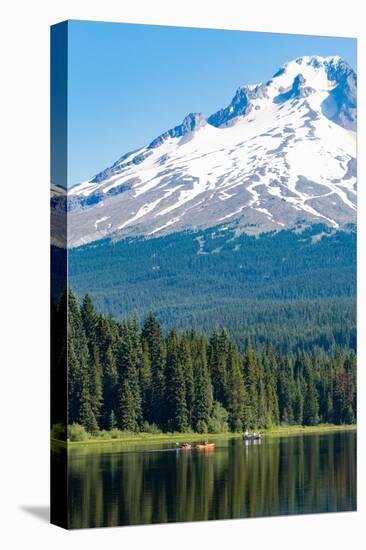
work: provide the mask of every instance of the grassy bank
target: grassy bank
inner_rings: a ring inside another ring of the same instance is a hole
[[[342,431],[356,431],[357,427],[357,424],[346,425],[324,424],[314,426],[290,425],[292,426],[279,426],[263,431],[266,436],[276,436],[285,435],[283,436],[294,435],[321,433],[335,432]]]
[[[86,445],[96,445],[116,443],[124,443],[129,444],[133,443],[146,444],[154,442],[165,442],[173,444],[188,441],[186,442],[209,440],[216,440],[237,437],[241,437],[242,433],[234,433],[230,432],[220,433],[206,433],[202,434],[198,433],[144,433],[120,432],[114,431],[113,438],[108,432],[104,432],[100,435],[90,436],[86,439],[81,441],[67,441],[67,445],[74,447]],[[269,429],[260,431],[265,437],[300,435],[335,432],[339,431],[356,430],[356,425],[343,425],[323,424],[316,426],[304,426],[300,425],[284,426],[279,426]],[[65,441],[52,439],[52,441],[66,445]]]
[[[140,443],[161,442],[174,443],[210,440],[223,439],[230,437],[241,437],[242,434],[229,432],[221,433],[203,433],[166,433],[154,434],[141,432],[139,433],[125,433],[121,432],[121,435],[117,437],[109,437],[91,436],[87,439],[82,441],[67,441],[67,445],[71,446],[90,445],[97,444],[124,443],[128,444],[135,443]],[[52,440],[62,444],[66,444],[66,442],[58,440]]]

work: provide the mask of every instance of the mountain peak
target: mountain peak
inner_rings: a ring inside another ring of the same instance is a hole
[[[332,100],[332,111],[342,111],[342,116],[332,115],[331,119],[341,125],[346,124],[345,128],[354,129],[353,123],[356,112],[350,111],[356,104],[355,92],[356,88],[356,74],[350,65],[339,56],[301,56],[281,66],[270,80],[264,84],[243,85],[238,88],[233,98],[228,106],[217,111],[208,118],[207,122],[216,127],[221,128],[233,125],[237,120],[250,114],[254,109],[259,110],[272,103],[278,104],[307,97],[317,91],[322,92],[326,91],[331,95],[333,90],[338,86],[336,103]],[[327,117],[328,108],[323,114]]]
[[[337,63],[343,60],[338,56],[334,56],[304,55],[306,56],[301,56],[294,59],[286,63],[284,66],[288,66],[292,64],[303,65],[307,65],[311,66],[315,68],[319,68],[325,64],[333,63]]]
[[[232,124],[237,117],[247,115],[252,110],[253,106],[251,102],[256,99],[263,99],[267,97],[267,89],[266,85],[259,83],[261,84],[247,85],[243,85],[238,88],[230,104],[225,108],[223,108],[211,115],[207,120],[210,125],[217,127],[223,127]]]
[[[282,103],[289,100],[298,99],[308,97],[311,93],[315,92],[314,88],[306,85],[306,80],[302,74],[303,73],[299,73],[294,79],[289,89],[285,91],[279,90],[282,92],[273,98],[273,103]]]
[[[122,156],[116,163],[93,178],[69,190],[67,204],[70,215],[67,238],[74,246],[112,235],[157,235],[193,228],[227,224],[249,233],[292,228],[297,222],[322,223],[338,228],[354,222],[356,213],[356,135],[349,130],[356,130],[356,75],[351,66],[339,57],[304,56],[287,63],[266,83],[239,86],[228,106],[216,112],[207,119],[200,113],[190,111],[178,125],[163,133],[149,144]],[[63,208],[62,200],[56,197],[53,206]]]
[[[196,130],[204,126],[207,122],[206,118],[205,117],[202,113],[196,113],[192,112],[194,113],[189,113],[184,119],[181,125],[182,131],[183,131],[183,135],[188,132]]]
[[[316,74],[323,73],[328,81],[339,83],[350,75],[355,73],[351,66],[339,56],[305,56],[299,57],[283,65],[272,78],[277,78],[285,74],[289,75],[301,72],[306,77],[311,78],[316,76]]]
[[[162,134],[155,139],[149,144],[148,149],[153,149],[163,144],[167,139],[172,138],[179,138],[196,131],[206,125],[207,121],[205,117],[201,113],[191,112],[183,119],[182,123],[167,131]]]

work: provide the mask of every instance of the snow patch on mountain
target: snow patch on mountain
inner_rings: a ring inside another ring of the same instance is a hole
[[[76,186],[68,192],[69,221],[68,226],[69,246],[75,246],[98,239],[109,234],[134,235],[156,235],[184,229],[213,226],[224,221],[237,223],[245,231],[258,232],[291,227],[301,219],[313,223],[323,222],[335,228],[355,222],[356,200],[356,137],[357,109],[356,98],[357,80],[353,69],[339,57],[306,56],[296,59],[281,67],[267,83],[239,87],[229,105],[206,118],[200,113],[189,113],[182,123],[163,133],[146,146],[122,156],[114,164],[91,179]]]

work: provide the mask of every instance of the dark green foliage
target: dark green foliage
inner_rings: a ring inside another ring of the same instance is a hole
[[[180,360],[182,365],[186,394],[187,417],[188,425],[191,426],[193,425],[194,414],[195,400],[195,384],[191,349],[188,335],[183,335],[181,342],[180,349]]]
[[[218,402],[214,402],[212,410],[211,417],[208,424],[208,431],[211,433],[224,433],[229,431],[229,426],[228,422],[229,418],[229,414],[223,406]]]
[[[166,377],[166,386],[168,389],[166,396],[167,403],[167,428],[171,431],[178,431],[185,432],[188,428],[188,413],[186,397],[186,388],[180,341],[176,331],[172,331],[169,335],[167,341]]]
[[[278,394],[279,404],[280,418],[283,423],[293,424],[295,421],[295,410],[298,396],[297,395],[297,388],[294,376],[293,358],[291,355],[287,355],[281,363],[280,366],[278,378]],[[300,422],[302,424],[302,417]]]
[[[195,429],[199,432],[207,431],[211,413],[213,399],[212,398],[212,386],[209,371],[207,364],[207,343],[202,337],[198,337],[194,340],[192,340],[192,360],[195,366],[194,371],[195,395],[193,422]]]
[[[310,357],[303,352],[299,355],[297,369],[303,373],[304,385],[303,384],[304,392],[304,402],[303,423],[306,425],[315,425],[319,423],[319,408],[318,393],[316,385],[316,377],[317,373],[316,368],[317,366],[314,360],[311,363]]]
[[[215,330],[209,342],[208,355],[213,392],[213,398],[222,403],[226,403],[228,388],[227,386],[228,382],[227,378],[228,372],[229,347],[230,347],[228,335],[226,329],[219,332]]]
[[[321,225],[315,225],[301,231],[286,230],[257,237],[236,233],[234,228],[220,227],[194,232],[184,232],[157,238],[128,238],[118,241],[106,240],[69,250],[69,273],[71,286],[81,295],[90,292],[98,311],[112,314],[117,318],[129,318],[136,314],[142,321],[151,310],[159,319],[164,329],[189,329],[193,326],[207,333],[218,327],[218,335],[225,326],[242,351],[248,336],[256,348],[270,340],[281,353],[302,350],[310,351],[316,347],[333,352],[337,346],[356,350],[355,299],[355,231],[337,232]],[[223,389],[213,381],[214,395]]]
[[[151,361],[149,349],[147,342],[144,338],[141,338],[141,349],[142,353],[141,360],[141,366],[139,370],[139,381],[141,392],[141,397],[142,409],[144,413],[144,418],[151,419],[151,408],[152,386],[152,378]]]
[[[121,430],[138,431],[142,424],[142,401],[139,372],[142,367],[142,352],[140,335],[136,320],[127,323],[122,323],[120,327],[120,337],[117,344],[116,361],[118,376],[120,381],[118,392],[118,406],[117,425]]]
[[[84,437],[85,432],[94,433],[99,429],[139,431],[181,431],[194,430],[201,433],[218,431],[266,428],[280,423],[313,425],[329,422],[341,424],[356,422],[356,357],[354,352],[339,348],[331,355],[318,348],[311,352],[281,353],[268,342],[257,348],[248,340],[242,352],[226,330],[215,330],[209,335],[193,330],[189,332],[173,330],[165,335],[157,318],[150,314],[145,320],[141,329],[136,319],[118,322],[96,313],[89,297],[85,297],[81,308],[75,294],[70,291],[68,298],[68,422],[74,425],[72,438]],[[56,322],[59,316],[64,317],[64,303],[60,302],[53,312]],[[60,338],[60,347],[65,344]]]
[[[339,353],[337,357],[338,369],[337,375],[334,382],[334,400],[333,404],[334,410],[334,418],[337,423],[341,423],[354,422],[356,418],[355,416],[356,408],[356,357],[354,353],[351,353],[346,359],[343,353]]]
[[[356,419],[355,415],[356,407],[356,387],[357,383],[356,374],[356,353],[352,353],[344,360],[345,382],[345,404],[343,421],[347,423],[353,423]]]
[[[259,412],[258,403],[258,367],[256,354],[250,342],[248,340],[244,356],[244,379],[247,397],[245,405],[244,420],[244,424],[245,428],[250,429],[256,427],[258,423]]]
[[[264,374],[265,394],[265,401],[266,423],[267,427],[278,425],[280,421],[279,402],[277,391],[277,381],[279,374],[279,359],[272,346],[268,342],[265,348],[265,352],[262,356],[261,362]]]
[[[231,431],[242,431],[245,420],[245,406],[248,398],[242,372],[241,360],[238,352],[235,346],[230,343],[228,349],[227,380],[227,386],[226,397],[227,409],[229,413],[229,423]]]
[[[110,413],[109,417],[108,426],[108,430],[113,430],[117,428],[117,421],[116,416],[113,410]]]
[[[58,425],[67,425],[67,400],[68,372],[67,363],[68,359],[67,354],[67,344],[68,340],[67,327],[67,292],[65,291],[61,294],[57,305],[51,298],[51,309],[50,313],[51,317],[51,350],[51,426]]]
[[[146,359],[149,360],[151,373],[151,384],[149,402],[145,413],[149,421],[158,425],[162,425],[166,414],[165,407],[165,381],[166,351],[161,326],[154,316],[151,314],[145,319],[141,335]]]
[[[98,429],[97,420],[95,416],[93,399],[94,391],[92,384],[94,378],[90,358],[87,339],[79,306],[76,295],[70,291],[68,298],[68,373],[69,379],[68,420],[68,424],[77,423],[83,425],[91,434]]]
[[[118,375],[116,363],[116,329],[115,325],[111,320],[107,319],[101,314],[98,319],[96,331],[96,336],[98,343],[99,356],[100,360],[102,375],[103,400],[102,417],[102,427],[108,427],[111,413],[117,411],[117,395]]]
[[[87,440],[89,436],[84,426],[81,425],[77,423],[73,423],[67,427],[67,438],[71,441],[83,441]]]
[[[87,340],[89,355],[89,364],[88,368],[90,375],[90,395],[92,411],[97,420],[100,416],[103,396],[102,379],[102,374],[100,362],[100,356],[97,339],[97,315],[90,296],[87,294],[84,298],[81,309],[81,314],[84,330]]]
[[[123,430],[134,431],[139,431],[141,418],[140,413],[139,402],[136,403],[136,397],[134,391],[133,382],[126,376],[122,381],[120,389],[118,393],[118,427]]]

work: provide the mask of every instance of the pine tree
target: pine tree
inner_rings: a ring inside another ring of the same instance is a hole
[[[227,409],[229,413],[229,424],[232,431],[242,431],[243,427],[243,421],[245,421],[245,414],[246,394],[239,356],[237,349],[230,343],[228,351],[227,385]]]
[[[244,418],[244,424],[245,428],[250,429],[256,427],[258,423],[258,393],[257,382],[258,378],[257,367],[257,361],[254,350],[250,342],[248,342],[246,348],[244,356],[244,379],[247,397],[246,402]]]
[[[189,340],[189,337],[186,333],[182,338],[181,342],[180,351],[180,359],[182,366],[185,383],[186,393],[186,403],[187,407],[188,423],[191,428],[193,424],[194,413],[195,395],[195,387],[193,369],[192,357],[191,348]]]
[[[109,418],[112,410],[116,411],[118,399],[117,397],[118,385],[118,373],[116,363],[116,349],[118,337],[117,330],[112,322],[101,314],[98,319],[96,331],[98,346],[98,351],[102,374],[102,392],[103,396],[102,417],[101,421],[102,427],[108,428]]]
[[[186,390],[183,366],[181,359],[181,348],[179,338],[176,331],[172,331],[169,336],[167,343],[167,353],[166,376],[167,388],[169,388],[167,399],[168,420],[167,425],[170,431],[187,431],[188,427],[188,413],[186,399]]]
[[[68,410],[65,411],[65,405],[68,401],[68,382],[67,378],[68,372],[67,361],[68,363],[67,342],[68,338],[67,331],[67,291],[63,291],[60,296],[57,305],[52,299],[51,304],[51,425],[60,424],[64,426],[67,424],[67,420]]]
[[[93,410],[90,397],[87,392],[86,388],[83,388],[82,393],[80,397],[80,401],[79,422],[89,433],[93,434],[97,433],[99,428]]]
[[[333,401],[332,397],[333,391],[333,377],[332,366],[331,361],[327,358],[326,362],[320,360],[321,375],[318,386],[319,402],[319,415],[321,423],[332,422],[333,414]]]
[[[117,428],[117,421],[116,416],[113,410],[112,409],[109,416],[108,425],[108,430],[112,430]]]
[[[352,423],[356,421],[356,355],[338,348],[333,354],[325,354],[321,351],[291,353],[281,354],[268,343],[256,350],[249,341],[242,354],[225,331],[212,333],[208,343],[205,335],[192,330],[180,333],[173,329],[165,338],[159,322],[152,314],[145,321],[141,331],[137,319],[117,322],[102,315],[97,315],[90,297],[85,295],[81,308],[75,293],[62,294],[59,304],[51,307],[53,321],[52,344],[53,380],[67,375],[63,358],[67,354],[68,423],[79,423],[90,433],[94,433],[100,428],[139,431],[145,422],[157,424],[157,428],[182,431],[192,428],[200,432],[223,430],[237,430],[276,425],[280,422],[314,425],[320,422]],[[332,334],[312,335],[318,342],[332,340]],[[67,312],[67,334],[54,328],[65,326]],[[253,333],[253,338],[262,338],[257,328]],[[302,346],[306,346],[306,339],[302,336]],[[52,421],[57,417],[53,410]],[[346,341],[352,341],[351,333]]]
[[[267,413],[267,406],[265,388],[265,381],[263,364],[259,357],[257,360],[257,416],[256,425],[261,428],[266,427],[268,418]]]
[[[92,433],[97,432],[98,426],[92,406],[90,370],[90,361],[88,347],[79,306],[76,295],[72,292],[69,292],[68,301],[68,348],[69,378],[70,382],[69,387],[70,412],[75,421],[83,425],[86,430]],[[67,422],[71,423],[70,418]]]
[[[213,403],[212,392],[212,388],[207,365],[207,349],[206,342],[200,337],[195,344],[195,348],[193,351],[193,359],[195,367],[194,371],[195,385],[195,394],[194,417],[195,429],[202,432],[207,430]]]
[[[139,431],[140,425],[138,414],[136,407],[136,402],[133,390],[130,383],[128,376],[124,377],[124,378],[118,393],[118,424],[120,429],[135,432]]]
[[[345,376],[345,392],[344,415],[344,422],[348,424],[356,423],[356,382],[357,384],[356,375],[356,355],[353,351],[345,360],[344,364]]]
[[[86,293],[81,309],[81,314],[84,330],[86,336],[89,354],[89,366],[88,366],[90,382],[90,388],[91,408],[97,421],[100,416],[103,398],[102,377],[102,371],[100,363],[99,349],[97,343],[97,315],[92,301],[90,296]]]
[[[142,333],[142,339],[146,342],[150,355],[151,375],[152,379],[151,388],[151,421],[160,426],[166,422],[165,376],[166,352],[161,328],[157,319],[151,313],[144,321]]]
[[[277,385],[276,381],[278,376],[279,367],[277,357],[270,343],[267,342],[263,353],[262,362],[264,370],[265,382],[265,392],[266,414],[266,427],[278,425],[280,421],[279,404],[277,393]]]
[[[151,368],[151,362],[149,350],[148,345],[145,339],[141,338],[141,351],[142,349],[141,365],[139,371],[139,382],[141,390],[142,407],[142,411],[143,417],[146,421],[150,422],[152,421],[151,402],[152,373]]]
[[[318,395],[315,380],[315,376],[314,367],[308,355],[304,351],[300,355],[300,360],[304,374],[305,390],[303,421],[304,425],[315,425],[319,423],[319,406]]]
[[[96,335],[97,317],[95,309],[91,298],[89,294],[86,294],[83,300],[81,310],[81,315],[85,333],[88,341],[88,345],[92,344],[95,339]]]
[[[79,421],[80,401],[80,366],[75,351],[73,337],[69,332],[68,341],[68,367],[67,371],[68,377],[68,400],[67,398],[68,410],[67,419],[68,424],[76,423]]]
[[[304,402],[305,388],[303,380],[301,375],[298,371],[296,378],[294,398],[293,402],[294,404],[293,408],[294,412],[294,420],[295,424],[304,424]]]
[[[227,360],[229,345],[229,338],[226,330],[222,330],[220,333],[215,330],[210,339],[208,350],[208,365],[212,383],[213,396],[214,400],[217,400],[225,405],[227,398]]]
[[[278,382],[278,389],[279,403],[280,417],[282,422],[288,424],[293,424],[295,420],[294,404],[296,400],[295,393],[296,395],[296,390],[293,367],[293,359],[291,355],[287,354],[280,366]]]
[[[140,342],[136,320],[126,324],[121,324],[120,331],[120,338],[118,344],[116,363],[120,381],[118,393],[118,424],[121,429],[126,430],[139,431],[142,425],[142,401],[139,380],[140,360],[141,362],[142,352],[139,346]]]
[[[99,351],[96,342],[94,342],[91,348],[89,369],[90,373],[89,377],[90,381],[90,390],[91,404],[92,410],[97,421],[100,419],[103,400],[102,372],[99,355]]]

